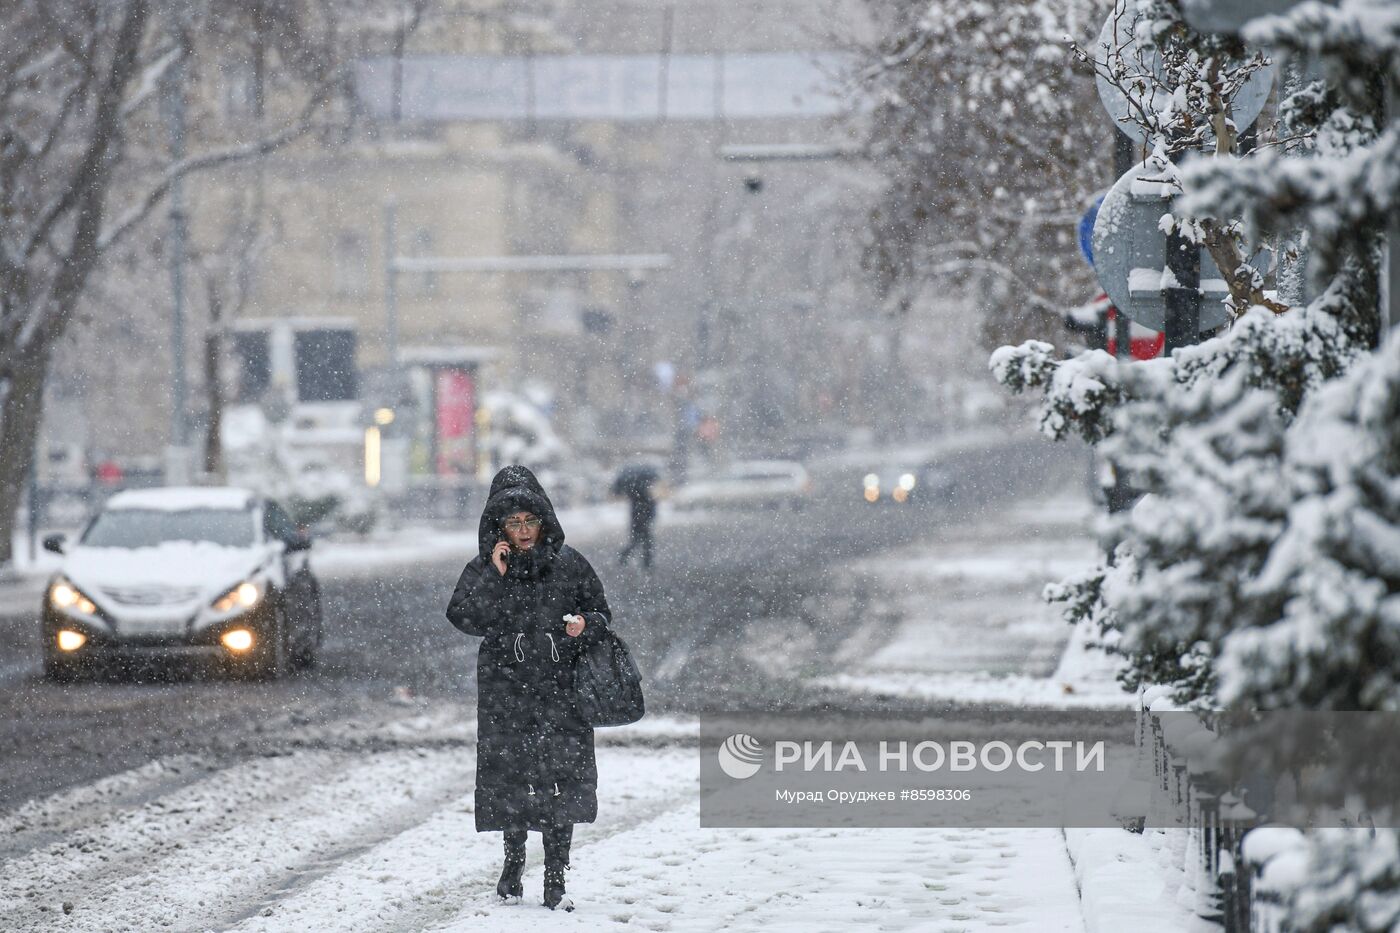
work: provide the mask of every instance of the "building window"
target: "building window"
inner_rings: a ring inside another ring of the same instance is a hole
[[[369,276],[367,244],[363,235],[352,231],[341,231],[335,238],[333,250],[333,289],[336,297],[345,298],[363,297],[368,290]]]
[[[306,402],[343,401],[356,399],[358,395],[356,359],[356,337],[354,331],[335,329],[302,330],[295,335],[294,346],[298,400]]]

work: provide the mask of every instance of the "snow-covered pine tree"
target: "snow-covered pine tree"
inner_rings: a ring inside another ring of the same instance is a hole
[[[1137,509],[1120,519],[1112,531],[1127,559],[1054,592],[1121,633],[1128,682],[1174,683],[1179,702],[1215,703],[1213,662],[1230,630],[1264,624],[1281,611],[1244,585],[1261,572],[1275,537],[1281,534],[1292,494],[1280,480],[1284,433],[1309,392],[1348,369],[1377,334],[1375,245],[1385,212],[1352,210],[1347,231],[1335,225],[1310,237],[1330,259],[1311,263],[1314,279],[1329,275],[1315,300],[1282,314],[1260,306],[1243,313],[1225,334],[1152,363],[1123,365],[1099,351],[1056,361],[1051,347],[1038,341],[999,350],[992,358],[993,375],[1014,391],[1040,387],[1046,393],[1040,427],[1053,438],[1076,433],[1103,448],[1148,495]],[[1265,128],[1263,137],[1292,140],[1244,158],[1201,159],[1181,173],[1180,223],[1213,222],[1247,248],[1253,239],[1285,236],[1309,213],[1299,205],[1246,211],[1239,200],[1210,199],[1230,178],[1240,182],[1236,191],[1266,188],[1249,174],[1306,163],[1309,171],[1326,175],[1325,165],[1389,151],[1374,141],[1379,102],[1363,95],[1326,91],[1311,83],[1285,100],[1280,128]],[[1152,15],[1156,34],[1173,43],[1179,57],[1189,56],[1193,33],[1179,17],[1168,23],[1173,5],[1149,0],[1140,12]],[[1188,125],[1210,124],[1209,113],[1186,120]],[[1275,23],[1266,34],[1276,39],[1284,33]],[[1216,40],[1202,38],[1203,48],[1219,48]],[[1336,201],[1335,190],[1316,192]]]
[[[1047,590],[1074,618],[1095,620],[1112,634],[1127,658],[1125,679],[1174,684],[1178,701],[1259,709],[1400,710],[1400,334],[1382,343],[1377,284],[1380,235],[1400,200],[1400,129],[1383,121],[1382,99],[1400,90],[1400,5],[1384,0],[1343,0],[1335,5],[1304,3],[1244,25],[1242,38],[1290,58],[1294,76],[1281,103],[1275,139],[1293,141],[1239,158],[1202,159],[1182,170],[1177,222],[1229,231],[1245,246],[1262,239],[1299,242],[1315,298],[1283,297],[1289,309],[1253,307],[1240,314],[1228,332],[1152,366],[1121,366],[1099,354],[1058,362],[1044,343],[1001,349],[992,359],[993,372],[1011,390],[1045,389],[1042,428],[1053,437],[1078,432],[1129,467],[1148,496],[1113,528],[1121,542],[1111,563]],[[1391,931],[1400,921],[1400,841],[1393,829],[1312,832],[1305,836],[1307,867],[1288,899],[1285,929]],[[1193,39],[1173,4],[1147,0],[1161,34],[1191,45]],[[1200,11],[1223,0],[1181,0]]]

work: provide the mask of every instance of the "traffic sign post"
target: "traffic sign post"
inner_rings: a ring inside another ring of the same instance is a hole
[[[1177,348],[1195,344],[1201,331],[1201,251],[1181,234],[1179,226],[1174,226],[1165,243],[1165,280],[1172,282],[1163,288],[1165,349],[1167,355]]]
[[[1166,277],[1174,283],[1163,288],[1165,346],[1164,351],[1168,355],[1177,348],[1194,344],[1201,333],[1201,256],[1199,248],[1175,231],[1166,237]]]
[[[1093,245],[1097,278],[1119,312],[1153,331],[1168,331],[1168,294],[1171,298],[1177,336],[1168,337],[1171,348],[1195,342],[1196,335],[1222,327],[1230,320],[1224,301],[1229,289],[1208,253],[1195,244],[1166,232],[1163,223],[1177,189],[1173,163],[1151,157],[1122,175],[1106,196],[1094,228]],[[1197,310],[1195,330],[1178,330],[1192,325],[1182,290],[1189,293]],[[1266,258],[1261,251],[1251,262],[1262,271]]]
[[[1114,326],[1115,330],[1115,355],[1125,361],[1131,360],[1131,318],[1124,308],[1115,306]],[[1123,132],[1115,132],[1114,160],[1115,176],[1121,178],[1123,174],[1131,169],[1134,164],[1134,141]],[[1098,206],[1101,212],[1103,205],[1103,199]]]
[[[1229,289],[1208,255],[1182,235],[1178,224],[1168,222],[1171,202],[1178,190],[1174,165],[1183,155],[1173,155],[1171,164],[1150,158],[1136,166],[1131,166],[1133,142],[1148,143],[1148,129],[1131,118],[1133,114],[1158,112],[1167,79],[1160,52],[1153,42],[1134,33],[1142,19],[1117,0],[1100,33],[1097,47],[1112,60],[1117,55],[1148,72],[1130,83],[1109,78],[1116,69],[1096,67],[1096,83],[1102,105],[1121,132],[1115,136],[1115,167],[1120,177],[1100,205],[1091,240],[1092,261],[1100,282],[1117,310],[1119,354],[1129,352],[1128,319],[1165,334],[1166,352],[1195,343],[1201,333],[1227,324],[1229,317],[1223,304]],[[1273,81],[1273,67],[1255,69],[1231,100],[1231,117],[1242,133],[1257,120],[1267,101]],[[1258,256],[1250,262],[1258,267]]]

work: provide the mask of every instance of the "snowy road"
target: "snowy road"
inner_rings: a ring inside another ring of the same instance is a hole
[[[958,466],[968,481],[956,500],[926,514],[866,509],[851,477],[828,487],[821,506],[799,514],[743,514],[726,521],[679,523],[662,534],[661,566],[653,577],[614,565],[615,531],[572,530],[598,567],[649,684],[649,718],[634,728],[601,731],[599,822],[579,829],[570,884],[583,907],[575,915],[553,915],[535,906],[499,907],[490,892],[499,866],[499,837],[472,832],[474,646],[440,616],[461,556],[333,578],[325,582],[330,638],[322,666],[276,685],[224,683],[185,672],[144,683],[106,681],[55,688],[29,675],[0,685],[0,913],[7,929],[467,930],[503,928],[526,917],[551,929],[846,929],[866,922],[884,929],[1080,929],[1077,892],[1062,835],[1055,831],[743,831],[698,829],[693,713],[709,707],[830,703],[876,707],[902,694],[840,679],[897,680],[912,675],[891,661],[921,639],[957,643],[948,676],[996,673],[1045,681],[1068,633],[1054,620],[1006,620],[1018,639],[990,629],[981,643],[957,613],[931,622],[926,606],[957,584],[994,603],[1005,581],[945,567],[933,575],[901,571],[901,558],[954,541],[984,513],[1010,510],[1026,491],[1082,485],[1083,461],[1062,449],[1023,446],[999,453],[968,454]],[[32,649],[32,627],[20,616],[0,621],[0,644],[12,660]],[[539,852],[532,848],[527,890],[539,888]]]

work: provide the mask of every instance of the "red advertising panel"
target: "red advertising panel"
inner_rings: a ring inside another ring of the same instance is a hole
[[[474,374],[465,368],[437,368],[435,376],[437,474],[442,475],[472,475],[475,467],[475,385]]]

